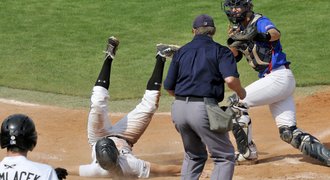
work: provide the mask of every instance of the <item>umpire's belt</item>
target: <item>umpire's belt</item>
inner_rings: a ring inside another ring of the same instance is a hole
[[[202,97],[188,96],[175,96],[176,101],[177,100],[185,101],[189,102],[187,101],[192,102],[204,102],[204,98]]]

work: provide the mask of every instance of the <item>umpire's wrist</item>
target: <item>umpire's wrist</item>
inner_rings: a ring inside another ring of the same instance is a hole
[[[245,98],[246,96],[246,92],[244,88],[243,88],[238,92],[237,93],[237,94],[241,100]]]

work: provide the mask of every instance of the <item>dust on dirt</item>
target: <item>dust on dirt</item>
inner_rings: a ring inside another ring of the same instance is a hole
[[[29,153],[29,158],[33,160],[52,165],[54,167],[61,167],[90,163],[91,156],[86,133],[88,109],[67,109],[59,107],[9,102],[0,101],[0,119],[2,120],[9,115],[15,113],[23,113],[29,115],[35,122],[38,133],[38,142],[34,151]],[[317,161],[303,155],[296,149],[282,141],[279,137],[278,131],[267,106],[251,108],[250,114],[253,120],[253,128],[254,140],[259,151],[259,163],[255,165],[236,166],[233,180],[252,180],[313,179],[323,180],[324,179],[330,179],[330,167],[323,166]],[[176,131],[171,121],[170,113],[157,113],[150,124],[146,131],[137,144],[134,145],[133,151],[139,158],[161,164],[172,164],[181,165],[183,156],[183,149],[180,136]],[[326,147],[330,148],[330,89],[302,98],[297,98],[296,102],[298,127],[310,133],[319,139]],[[205,167],[206,172],[211,173],[213,165],[209,158]],[[119,119],[125,115],[122,114],[110,114],[114,123]],[[168,180],[181,179],[178,177],[156,177],[151,179]],[[67,179],[71,180],[92,179],[74,176],[68,176]],[[5,150],[0,151],[0,160],[5,156]],[[230,138],[234,141],[233,137]]]

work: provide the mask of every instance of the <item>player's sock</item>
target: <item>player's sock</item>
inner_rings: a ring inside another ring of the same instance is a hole
[[[101,86],[107,89],[109,89],[110,80],[111,68],[112,62],[112,58],[107,58],[104,62],[102,68],[96,81],[95,86]]]
[[[163,72],[165,64],[166,58],[162,57],[159,55],[157,55],[156,58],[156,62],[152,75],[149,80],[147,86],[147,90],[160,90],[161,88],[162,80],[163,76]]]

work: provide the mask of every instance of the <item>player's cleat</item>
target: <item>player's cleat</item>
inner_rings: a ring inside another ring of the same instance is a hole
[[[252,159],[248,159],[246,158],[241,154],[236,154],[235,160],[235,164],[238,165],[253,165],[258,163],[258,159],[256,158]]]
[[[114,58],[119,45],[119,41],[116,37],[112,36],[108,38],[108,41],[106,49],[104,52],[106,54],[105,57],[106,58],[108,58],[110,56],[113,60]]]
[[[242,154],[238,152],[235,153],[235,157],[236,165],[250,165],[257,164],[258,162],[258,157],[257,150],[255,145],[252,140],[252,142],[248,145],[248,149],[246,153],[244,154]]]
[[[177,45],[173,45],[163,44],[161,43],[156,45],[157,49],[157,54],[163,57],[172,57],[172,55],[181,47]]]

